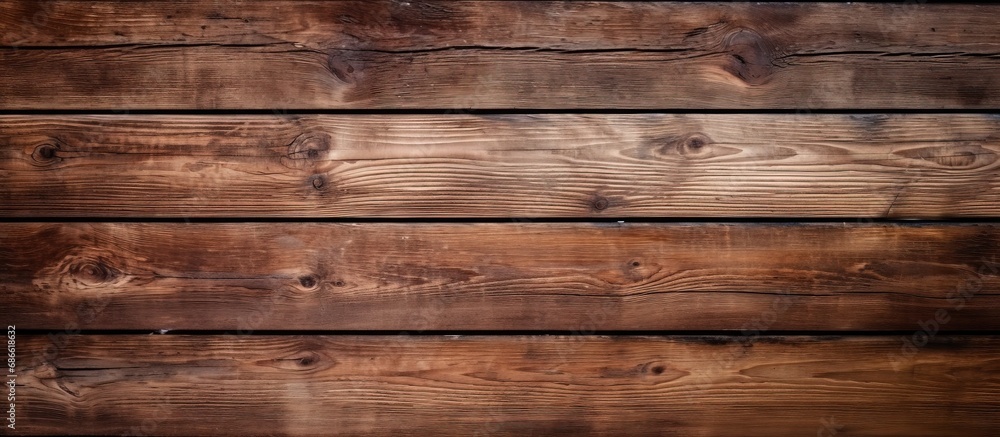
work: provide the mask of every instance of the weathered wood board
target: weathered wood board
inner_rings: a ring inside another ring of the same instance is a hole
[[[995,337],[937,337],[907,356],[898,337],[658,337],[508,336],[468,337],[422,336],[262,336],[88,335],[23,338],[18,391],[23,397],[18,435],[70,434],[143,435],[388,435],[614,435],[661,436],[739,435],[744,436],[803,435],[939,436],[944,435],[993,436],[1000,423],[1000,341]]]
[[[482,217],[491,218],[598,217],[832,217],[927,218],[1000,217],[1000,119],[993,115],[745,115],[679,115],[657,114],[607,115],[284,115],[0,116],[0,217],[300,217]]]
[[[1000,31],[995,22],[1000,6],[947,4],[592,2],[534,1],[257,1],[223,2],[187,1],[154,2],[64,1],[39,2],[24,0],[0,4],[0,109],[386,109],[421,108],[578,109],[802,109],[990,109],[1000,107]]]
[[[0,1],[0,326],[7,326],[2,435],[522,436],[996,436],[1000,416],[1000,5],[939,3],[344,0],[136,1]]]
[[[1000,330],[1000,225],[745,224],[409,223],[142,223],[0,224],[0,254],[0,279],[6,299],[0,317],[25,329],[70,329],[273,330],[548,330],[583,332],[618,330],[916,330],[929,320],[943,319],[942,330]]]

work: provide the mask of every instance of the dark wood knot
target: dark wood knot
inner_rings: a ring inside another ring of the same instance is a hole
[[[32,160],[36,163],[46,165],[51,164],[60,160],[58,153],[60,149],[56,144],[49,143],[45,143],[36,147],[31,154]]]
[[[258,364],[265,366],[284,370],[297,371],[314,371],[331,367],[336,365],[336,361],[325,356],[313,350],[301,350],[286,356],[269,360],[259,361]]]
[[[762,35],[750,29],[742,28],[734,31],[727,35],[723,42],[723,49],[726,54],[726,61],[723,67],[727,72],[738,78],[746,84],[756,86],[768,83],[777,67],[775,63],[777,55],[777,49],[771,41]]]
[[[297,136],[291,143],[288,148],[287,157],[296,160],[318,160],[328,153],[331,148],[331,140],[330,135],[323,133],[310,133]]]
[[[590,204],[593,210],[598,211],[604,211],[611,205],[608,199],[602,196],[596,195],[591,199]]]
[[[310,179],[310,184],[314,189],[318,190],[322,190],[326,187],[327,183],[325,176],[321,175],[313,175]]]
[[[334,50],[329,53],[327,63],[328,70],[342,83],[352,85],[359,82],[363,63],[358,59],[356,54],[350,51],[344,50]]]
[[[312,289],[316,287],[319,283],[318,278],[314,275],[305,275],[298,278],[298,280],[301,286],[306,289]]]
[[[713,147],[714,142],[711,138],[704,134],[699,132],[694,132],[669,142],[661,149],[661,154],[666,155],[676,154],[689,159],[695,159],[711,157],[716,155],[713,151]]]

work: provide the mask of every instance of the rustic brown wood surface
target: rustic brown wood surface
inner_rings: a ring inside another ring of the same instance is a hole
[[[0,325],[8,327],[1,435],[418,436],[562,435],[567,436],[997,436],[1000,415],[1000,4],[589,1],[301,0],[0,1]]]
[[[1000,330],[1000,225],[712,224],[375,224],[290,223],[0,224],[0,282],[5,299],[0,318],[25,329],[84,329],[335,330],[557,330],[589,332],[596,330],[912,330],[927,320],[947,318],[941,330]]]
[[[1000,379],[1000,338],[938,337],[910,357],[899,361],[901,342],[897,337],[829,338],[800,337],[722,338],[686,337],[496,336],[492,337],[314,336],[89,336],[21,337],[20,393],[23,398],[18,435],[66,434],[149,435],[462,435],[580,435],[899,436],[993,436],[1000,423]]]
[[[138,2],[19,0],[0,4],[0,109],[240,109],[499,108],[733,108],[737,109],[992,108],[1000,107],[1000,30],[994,21],[1000,7],[988,5],[758,3],[409,1],[251,1],[229,2],[186,1]]]
[[[0,116],[0,216],[27,217],[675,217],[878,217],[902,218],[993,217],[1000,215],[1000,118],[990,115],[567,115],[477,115],[92,116]]]

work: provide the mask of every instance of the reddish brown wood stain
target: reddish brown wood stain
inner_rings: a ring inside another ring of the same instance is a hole
[[[992,113],[1000,104],[1000,7],[986,4],[753,3],[379,0],[10,1],[0,2],[0,326],[7,326],[12,387],[3,435],[280,435],[853,436],[994,436],[1000,423],[1000,224],[1000,120]]]
[[[1000,232],[997,226],[926,225],[672,224],[306,224],[300,223],[120,224],[0,224],[0,251],[21,255],[0,265],[11,320],[23,329],[60,329],[69,323],[85,329],[172,330],[225,330],[239,327],[258,330],[570,330],[735,330],[781,303],[782,315],[767,324],[770,330],[910,330],[942,308],[953,312],[957,303],[948,301],[966,287],[975,295],[947,325],[946,330],[998,330],[1000,258],[996,258]],[[97,305],[113,308],[96,314],[77,309]]]
[[[0,215],[11,217],[398,217],[534,217],[843,217],[908,218],[996,217],[1000,203],[998,120],[995,116],[962,114],[858,116],[836,115],[676,115],[654,114],[608,115],[452,115],[175,115],[29,116],[0,115],[0,162],[6,174],[0,192],[6,201]]]
[[[252,0],[229,4],[187,0],[169,4],[47,1],[40,9],[17,0],[0,5],[0,27],[5,28],[0,47],[0,91],[5,109],[364,109],[429,108],[700,109],[995,108],[1000,97],[995,73],[997,46],[991,7],[978,5],[673,3],[432,1],[322,2]]]
[[[397,435],[401,434],[496,435],[608,435],[612,434],[661,435],[666,431],[679,435],[730,434],[763,436],[818,433],[835,424],[841,434],[906,435],[931,436],[953,433],[957,426],[967,435],[989,435],[1000,423],[996,393],[1000,388],[993,374],[1000,369],[997,337],[940,337],[897,370],[887,358],[898,352],[899,342],[895,337],[761,337],[750,343],[731,337],[537,336],[265,336],[90,335],[69,337],[51,359],[20,369],[25,382],[24,435],[63,433],[71,420],[76,428],[106,435],[144,426],[153,435],[209,434],[220,435],[273,434],[291,435],[352,434]],[[41,336],[25,337],[23,349],[28,356],[40,356],[51,341]]]

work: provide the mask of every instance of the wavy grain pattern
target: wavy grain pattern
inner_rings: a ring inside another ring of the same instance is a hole
[[[25,329],[63,329],[67,326],[89,329],[274,330],[549,330],[591,332],[599,330],[916,330],[929,320],[944,319],[940,330],[1000,330],[1000,258],[1000,227],[994,225],[700,224],[440,224],[206,223],[7,224],[0,226],[0,285],[5,303],[0,318]]]
[[[1000,341],[995,337],[939,337],[910,358],[898,361],[901,343],[897,338],[763,337],[750,340],[704,337],[492,336],[488,337],[394,336],[89,336],[25,337],[19,391],[24,398],[18,435],[71,434],[144,435],[447,435],[596,435],[681,436],[726,435],[757,436],[792,435],[938,436],[943,435],[992,436],[1000,423],[1000,379]]]
[[[136,2],[16,0],[0,4],[0,77],[0,109],[400,109],[404,108],[663,109],[864,109],[909,108],[991,109],[1000,106],[1000,83],[995,72],[1000,64],[996,5],[962,5],[774,3],[403,1],[346,1]]]
[[[471,115],[97,116],[0,116],[0,217],[492,217],[868,217],[907,218],[990,217],[1000,216],[1000,119],[989,115],[560,115]]]

